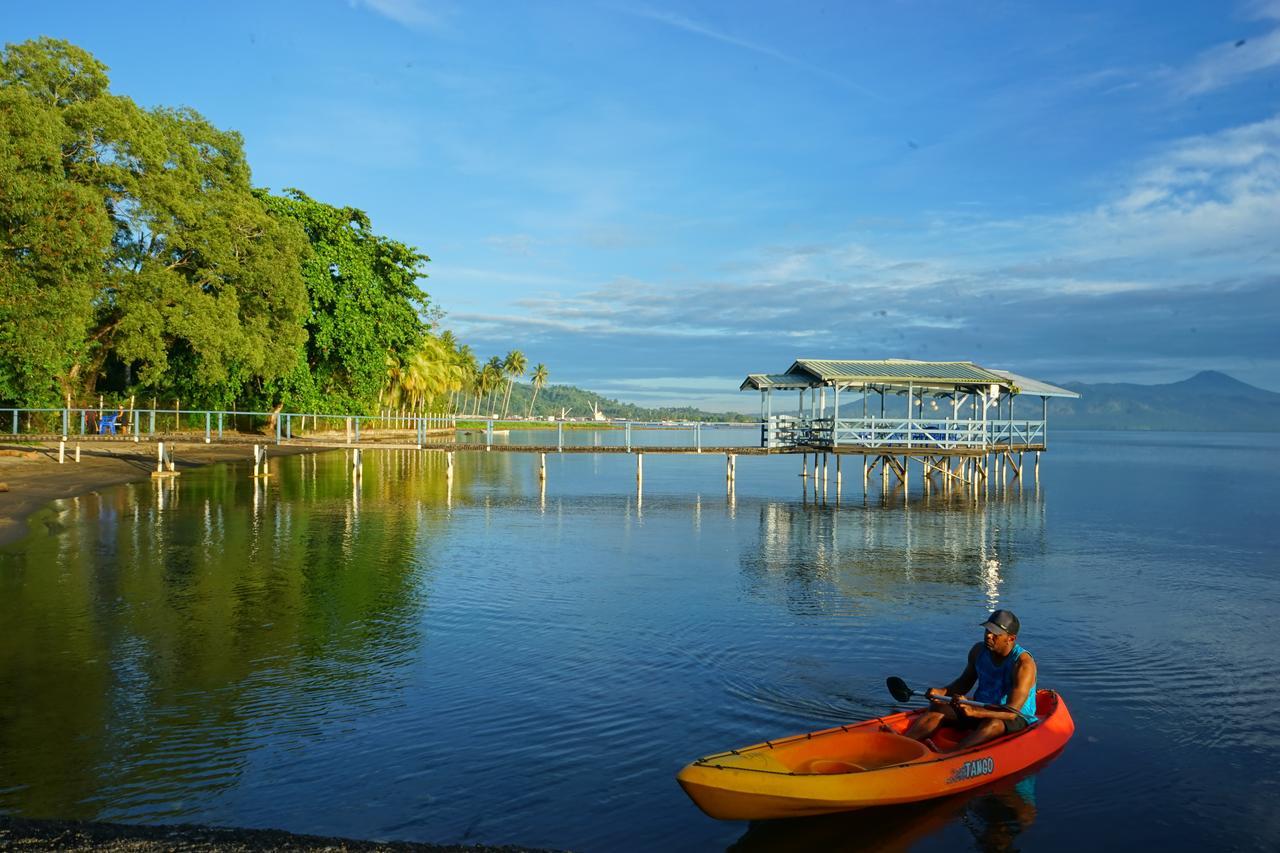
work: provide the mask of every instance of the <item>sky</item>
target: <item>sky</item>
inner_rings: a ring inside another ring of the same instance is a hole
[[[423,287],[445,315],[443,322],[483,358],[515,348],[548,367],[551,379],[633,402],[756,411],[759,398],[736,390],[747,373],[782,372],[797,358],[966,360],[1047,380],[1171,382],[1210,368],[1280,391],[1280,0],[1164,2],[787,2],[337,0],[115,4],[0,0],[0,40],[9,43],[45,35],[73,41],[109,65],[113,91],[146,106],[188,106],[243,136],[255,183],[367,211],[377,231],[420,248],[432,258]]]

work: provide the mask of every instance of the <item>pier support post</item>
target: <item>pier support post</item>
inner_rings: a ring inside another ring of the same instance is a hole
[[[162,441],[157,443],[157,473],[163,473],[164,469],[164,442]]]
[[[360,448],[356,448],[353,452],[352,462],[353,474],[358,479],[362,477],[362,452]]]
[[[545,482],[546,478],[546,453],[540,453],[540,462],[538,475],[540,482]]]
[[[80,455],[81,447],[78,442],[75,447],[75,462],[78,463],[80,462]]]
[[[866,496],[869,484],[869,472],[866,453],[862,454],[862,476],[864,491],[864,497]]]
[[[60,440],[59,445],[59,464],[65,464],[65,450],[66,440]]]
[[[841,458],[840,454],[836,454],[835,458],[836,462],[835,469],[836,467],[836,496],[838,502],[841,492],[842,481],[841,464]]]
[[[561,420],[557,425],[557,452],[563,452],[563,444],[564,424]]]
[[[643,478],[643,453],[636,453],[636,477],[638,486],[642,482]]]
[[[211,436],[212,414],[210,411],[206,411],[206,416],[205,443],[207,444],[211,443]]]
[[[822,453],[822,482],[824,493],[826,489],[828,474],[828,453]],[[816,454],[815,456],[815,472],[816,470]]]
[[[1035,451],[1034,469],[1035,481],[1036,485],[1039,485],[1040,452],[1041,451]]]

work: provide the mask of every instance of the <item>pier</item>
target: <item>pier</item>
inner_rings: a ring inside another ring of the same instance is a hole
[[[800,476],[824,487],[830,475],[839,495],[847,461],[854,457],[864,494],[877,475],[883,490],[899,485],[909,491],[914,467],[925,489],[974,488],[990,480],[1021,480],[1028,465],[1038,483],[1041,454],[1048,448],[1048,402],[1053,397],[1076,398],[1075,392],[1021,375],[964,362],[930,362],[906,360],[844,361],[798,359],[782,374],[749,374],[739,388],[761,393],[761,415],[757,422],[733,423],[612,421],[608,422],[518,422],[435,413],[382,412],[376,415],[189,410],[149,408],[0,409],[0,435],[7,431],[15,440],[58,441],[60,462],[65,463],[69,441],[78,461],[81,443],[107,441],[157,442],[157,477],[173,473],[172,447],[175,442],[232,443],[251,445],[255,476],[265,475],[267,446],[307,447],[317,450],[352,449],[355,468],[365,450],[433,451],[446,454],[450,473],[454,454],[471,452],[539,454],[539,479],[546,479],[546,454],[634,454],[638,481],[642,481],[644,454],[725,456],[726,483],[731,487],[737,475],[737,457],[798,456]],[[554,431],[554,441],[512,443],[496,440],[510,422],[538,439]],[[592,430],[592,444],[565,442],[566,428]],[[775,411],[775,395],[795,391],[795,410]],[[1025,417],[1027,402],[1039,407],[1038,417]],[[236,429],[248,423],[249,434]]]

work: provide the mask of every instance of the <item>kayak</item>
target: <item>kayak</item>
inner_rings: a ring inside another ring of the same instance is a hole
[[[889,715],[862,722],[766,742],[701,758],[681,769],[676,779],[695,804],[710,817],[727,820],[758,820],[822,814],[943,797],[983,785],[1026,768],[1058,752],[1071,737],[1075,726],[1064,701],[1054,690],[1037,690],[1037,721],[1021,731],[997,737],[961,752],[950,752],[965,733],[944,724],[930,739],[937,750],[903,735],[923,709]]]

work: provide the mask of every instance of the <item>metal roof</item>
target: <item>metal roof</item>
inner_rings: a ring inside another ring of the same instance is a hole
[[[952,389],[991,385],[1017,386],[1019,394],[1048,397],[1079,398],[1079,393],[1009,371],[984,368],[969,361],[935,362],[906,359],[854,360],[798,359],[784,374],[750,374],[740,386],[740,390],[791,390],[817,387],[828,384],[862,384],[884,386],[914,386]]]
[[[1014,385],[1018,387],[1020,394],[1047,397],[1057,397],[1077,399],[1082,395],[1076,392],[1038,380],[1013,373],[1009,371],[992,369],[992,372],[1002,375]]]
[[[788,373],[806,372],[821,382],[850,382],[874,384],[903,384],[940,385],[951,387],[962,385],[1009,384],[1006,377],[969,362],[935,362],[901,359],[873,360],[860,361],[799,359],[789,368]]]
[[[784,374],[750,374],[740,386],[740,390],[762,390],[768,388],[784,390],[793,390],[811,387],[814,383],[814,379],[810,374],[796,373],[788,373]]]

